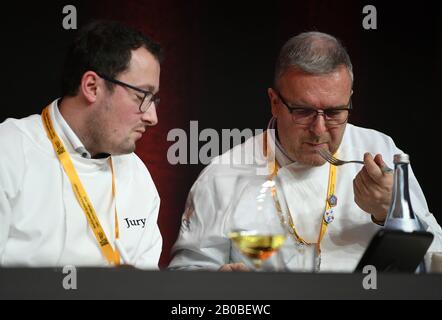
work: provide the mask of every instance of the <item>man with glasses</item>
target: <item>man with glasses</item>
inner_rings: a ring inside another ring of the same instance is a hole
[[[383,226],[390,203],[394,175],[387,170],[386,162],[392,168],[393,155],[401,152],[389,137],[377,131],[354,126],[347,122],[352,108],[351,102],[353,79],[352,64],[346,51],[337,39],[327,34],[316,32],[307,32],[294,37],[283,46],[276,65],[274,85],[268,92],[273,117],[270,121],[267,131],[252,138],[217,158],[202,173],[190,191],[179,237],[174,247],[174,256],[169,268],[176,269],[207,269],[227,271],[248,269],[242,262],[247,262],[232,245],[228,235],[233,229],[230,217],[238,206],[235,202],[246,188],[239,185],[239,177],[243,174],[237,164],[253,167],[268,167],[267,178],[278,177],[273,199],[276,210],[285,226],[288,236],[278,255],[274,255],[263,263],[274,269],[300,271],[353,271],[372,237]],[[429,213],[425,198],[412,172],[410,170],[410,190],[413,207],[423,225],[436,236],[431,250],[442,251],[442,232],[433,215]],[[337,167],[329,165],[318,153],[322,148],[342,159],[363,159],[365,165],[353,164]],[[261,248],[243,247],[248,255],[257,255],[274,249],[271,243],[267,243],[258,237],[244,236],[240,245],[247,246],[246,241],[261,243]],[[243,221],[258,219],[255,211],[265,199],[257,193],[254,197],[249,195],[256,203],[249,206],[251,210],[242,212]],[[258,227],[264,231],[266,226]]]
[[[34,115],[24,119],[8,119],[0,125],[0,255],[0,266],[115,266],[126,264],[145,269],[157,269],[162,246],[162,240],[157,223],[160,199],[151,177],[145,165],[134,153],[136,143],[149,128],[158,124],[157,115],[161,50],[160,46],[142,33],[111,21],[98,21],[85,26],[79,33],[70,48],[65,62],[62,80],[62,97],[44,108],[41,115]]]

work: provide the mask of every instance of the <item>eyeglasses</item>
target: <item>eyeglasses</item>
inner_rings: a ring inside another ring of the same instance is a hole
[[[347,105],[342,107],[335,107],[322,110],[318,110],[313,108],[300,106],[293,106],[287,103],[285,99],[282,96],[277,90],[273,89],[277,94],[280,100],[287,108],[291,114],[293,119],[294,123],[302,125],[311,125],[318,115],[322,115],[324,118],[326,126],[335,126],[344,124],[348,119],[349,113],[352,108],[351,99]]]
[[[98,76],[107,81],[114,84],[129,88],[143,94],[143,96],[136,95],[137,99],[140,101],[139,110],[141,113],[145,113],[149,109],[153,102],[157,108],[160,102],[160,98],[158,95],[154,95],[153,93],[131,85],[118,80],[112,78],[97,72],[96,72]]]

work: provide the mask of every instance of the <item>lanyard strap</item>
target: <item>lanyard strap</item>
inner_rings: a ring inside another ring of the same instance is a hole
[[[335,194],[337,170],[335,165],[329,164],[329,173],[327,193],[325,208],[325,212],[323,216],[316,246],[317,252],[319,257],[321,253],[321,247],[320,245],[326,233],[328,224],[334,220],[333,208],[337,202],[332,200],[336,198]],[[297,231],[292,217],[290,212],[288,212],[288,222],[291,232],[293,236],[299,243],[307,245],[311,245],[312,244],[303,239]],[[269,179],[273,179],[277,174],[279,170],[279,165],[275,159],[268,162],[269,173],[270,171]],[[281,221],[285,221],[282,217],[282,210],[281,206],[277,197],[276,189],[272,193],[275,203],[276,208],[278,212],[281,216]],[[263,150],[266,157],[268,156],[267,139],[267,131],[264,136],[264,146]]]
[[[103,254],[107,260],[112,265],[120,265],[120,257],[118,251],[113,249],[101,225],[94,208],[79,178],[68,152],[55,131],[49,113],[49,106],[47,106],[42,113],[43,124],[48,137],[52,144],[60,162],[71,183],[75,195],[87,219],[89,225],[93,232]],[[115,199],[116,190],[114,172],[111,157],[110,160],[110,164],[112,172],[112,190],[113,196]],[[119,234],[119,230],[116,206],[115,209],[115,229],[116,237],[118,240]]]
[[[115,177],[112,159],[113,158],[109,157],[109,161],[112,173],[112,195],[116,202],[116,188]],[[115,219],[115,238],[118,239],[119,239],[119,227],[117,209],[116,204],[115,202],[115,209],[114,213]],[[118,261],[120,261],[119,253],[116,249],[115,252],[118,256]]]
[[[322,220],[321,227],[318,239],[317,246],[317,251],[320,256],[321,250],[320,244],[327,230],[328,224],[333,220],[327,220],[327,215],[334,214],[331,212],[333,203],[331,200],[333,196],[335,198],[336,176],[337,167],[331,164],[330,163],[329,174],[326,203],[325,212]],[[333,215],[330,217],[334,218]]]

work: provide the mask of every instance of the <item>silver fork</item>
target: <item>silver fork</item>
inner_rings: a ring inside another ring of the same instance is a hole
[[[333,156],[328,150],[324,149],[319,149],[318,152],[323,159],[332,164],[336,166],[340,166],[344,164],[351,163],[355,163],[364,164],[364,162],[363,161],[355,160],[351,160],[347,161],[339,159]],[[384,172],[392,172],[393,170],[386,165],[380,169]]]

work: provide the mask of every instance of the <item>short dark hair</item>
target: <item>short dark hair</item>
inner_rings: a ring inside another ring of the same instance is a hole
[[[68,50],[63,69],[62,78],[62,96],[75,96],[78,92],[82,76],[88,71],[94,71],[105,75],[114,78],[124,71],[128,69],[131,58],[131,52],[141,47],[146,48],[160,63],[162,59],[162,50],[160,45],[142,33],[116,22],[100,20],[90,23],[80,30],[78,34]],[[107,87],[112,90],[113,84],[106,82]]]

